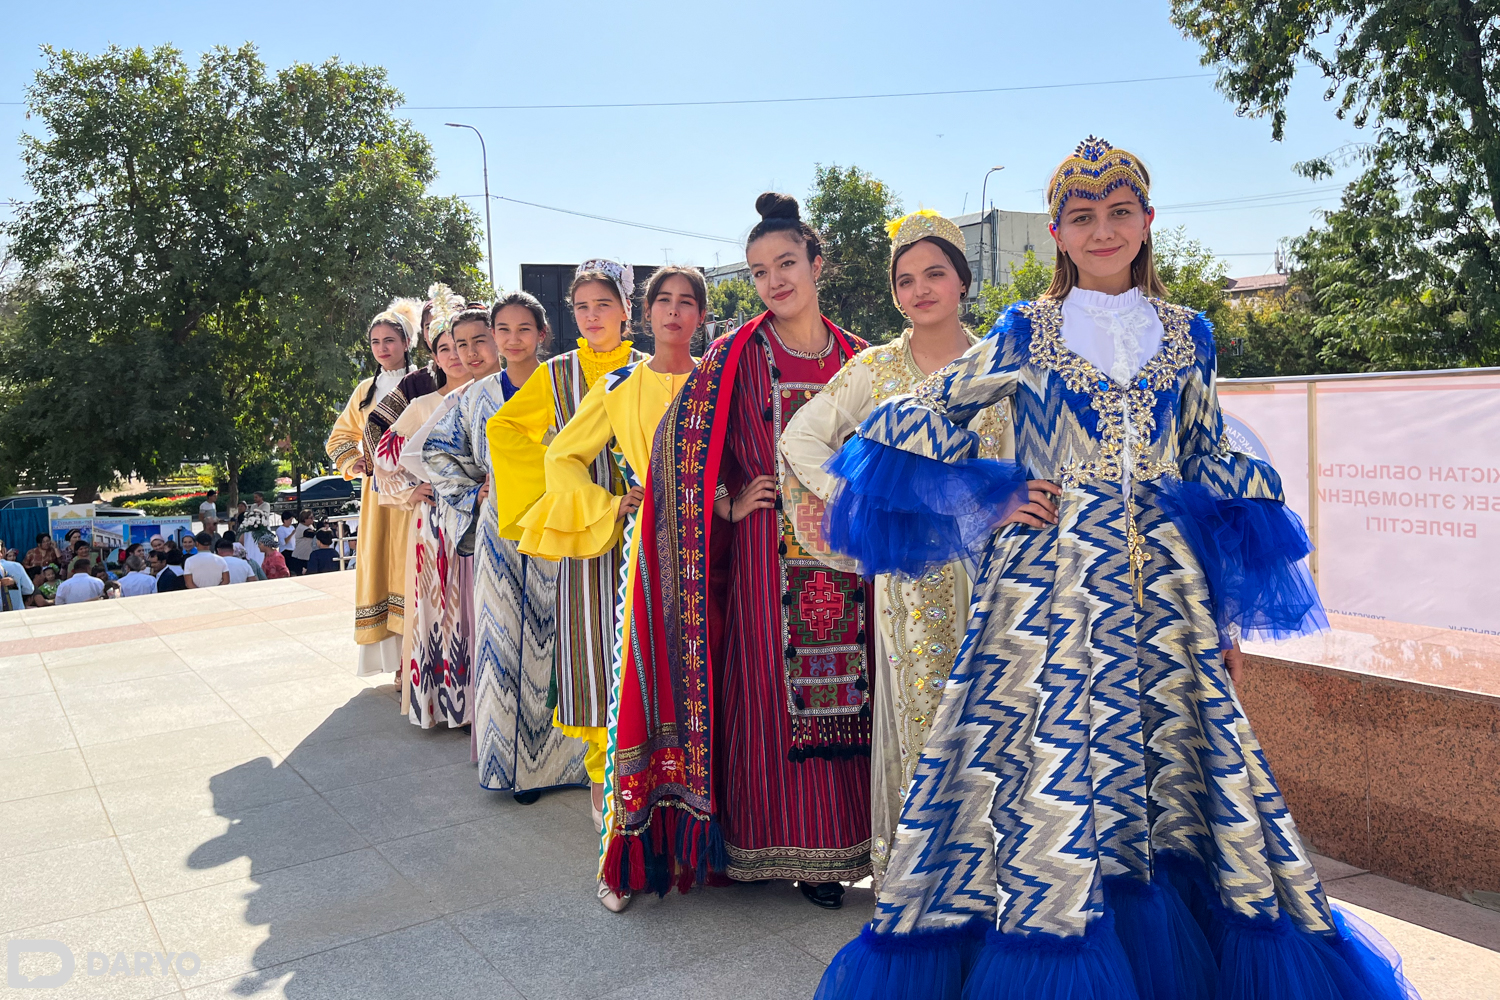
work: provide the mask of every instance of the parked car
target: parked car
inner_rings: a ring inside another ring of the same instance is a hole
[[[304,503],[342,499],[352,499],[357,492],[353,483],[339,475],[329,475],[306,480],[302,483],[301,500]],[[278,492],[278,500],[282,502],[292,502],[297,499],[297,491],[293,489],[284,489]]]
[[[60,494],[52,493],[22,493],[0,497],[0,510],[59,506],[71,503],[69,498]]]

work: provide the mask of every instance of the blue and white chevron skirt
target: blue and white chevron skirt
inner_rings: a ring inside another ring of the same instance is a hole
[[[1116,484],[1074,486],[1063,495],[1056,527],[1007,526],[992,537],[979,563],[971,624],[910,787],[872,923],[836,956],[821,982],[818,1000],[978,1000],[1411,1000],[1416,996],[1380,936],[1329,903],[1227,675],[1206,578],[1192,550],[1160,501],[1157,483],[1132,487],[1145,558],[1140,601],[1136,600],[1127,555],[1125,500]]]

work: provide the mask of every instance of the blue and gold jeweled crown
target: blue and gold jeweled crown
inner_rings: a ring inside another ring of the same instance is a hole
[[[1048,187],[1048,205],[1053,224],[1057,225],[1064,204],[1069,196],[1077,195],[1092,200],[1100,200],[1119,187],[1128,186],[1137,194],[1143,207],[1149,210],[1149,181],[1147,172],[1135,155],[1114,147],[1107,141],[1091,135],[1076,147],[1074,153],[1062,162],[1054,172]]]

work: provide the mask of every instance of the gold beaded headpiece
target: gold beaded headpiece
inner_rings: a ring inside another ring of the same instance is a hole
[[[930,209],[920,209],[885,224],[891,241],[891,256],[892,262],[903,247],[929,237],[937,237],[950,243],[962,254],[966,254],[966,242],[959,227],[949,219]]]
[[[1149,180],[1146,170],[1134,154],[1114,147],[1108,142],[1091,135],[1075,148],[1075,152],[1055,170],[1048,188],[1048,203],[1053,226],[1059,225],[1062,208],[1069,197],[1077,196],[1096,201],[1101,200],[1121,186],[1129,186],[1138,196],[1143,208],[1149,211]]]
[[[899,305],[894,286],[894,275],[896,256],[905,247],[924,239],[933,237],[943,240],[952,245],[960,257],[967,257],[966,241],[959,227],[952,221],[929,209],[920,209],[909,214],[890,221],[885,225],[891,240],[890,266],[891,290],[893,300]]]

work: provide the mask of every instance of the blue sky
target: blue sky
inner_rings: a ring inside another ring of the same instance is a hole
[[[136,2],[13,5],[0,46],[0,101],[19,101],[39,64],[41,43],[93,52],[108,46],[174,44],[191,57],[215,44],[255,43],[270,68],[330,58],[384,66],[410,105],[530,105],[801,97],[1044,85],[1201,74],[1197,48],[1171,27],[1166,3],[1143,0],[1064,0],[978,3],[910,2],[564,4],[329,3],[270,0],[252,5]],[[1137,153],[1152,167],[1159,225],[1180,225],[1226,259],[1232,275],[1265,272],[1278,239],[1307,230],[1351,174],[1315,186],[1291,173],[1290,165],[1362,137],[1323,102],[1321,81],[1306,73],[1293,95],[1286,141],[1275,143],[1266,120],[1238,118],[1208,77],[1105,87],[1075,87],[957,96],[685,108],[402,111],[431,138],[439,170],[435,192],[477,195],[481,190],[479,149],[473,134],[442,125],[463,120],[485,131],[492,194],[739,241],[754,221],[753,200],[768,187],[806,196],[816,163],[857,164],[893,186],[908,209],[925,206],[950,214],[977,209],[985,170],[1000,163],[1007,168],[989,179],[988,200],[1002,209],[1037,211],[1049,169],[1091,131]],[[520,262],[572,262],[591,256],[710,265],[741,259],[737,245],[578,218],[507,202],[492,203],[497,281],[515,288]],[[21,107],[0,104],[0,198],[27,198],[15,137],[28,127]],[[1233,200],[1286,192],[1288,198]]]

